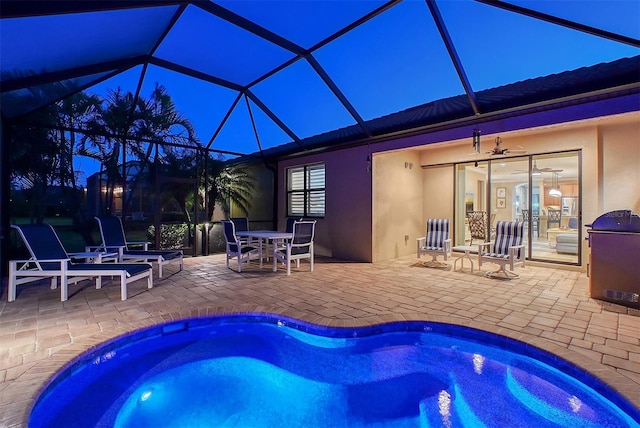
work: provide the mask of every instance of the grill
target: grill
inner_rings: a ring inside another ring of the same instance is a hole
[[[591,297],[624,305],[635,308],[640,308],[640,217],[629,210],[617,210],[602,214],[590,224],[586,224],[590,251],[588,271]]]

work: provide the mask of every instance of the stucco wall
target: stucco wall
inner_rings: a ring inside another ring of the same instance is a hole
[[[373,145],[305,156],[280,162],[278,169],[278,227],[283,228],[286,214],[285,171],[286,167],[318,162],[326,162],[326,217],[318,221],[316,247],[319,254],[356,261],[374,261],[390,259],[415,253],[416,238],[424,234],[426,217],[453,218],[453,163],[471,161],[471,131],[466,138],[433,143],[446,137],[447,131],[404,138]],[[496,135],[500,135],[506,147],[520,146],[530,154],[576,150],[582,153],[582,214],[583,224],[591,221],[606,210],[628,208],[640,213],[640,112],[633,112],[609,117],[483,135],[482,150],[490,150]],[[367,172],[366,161],[369,148],[373,151],[373,173]],[[588,248],[585,240],[583,244],[583,266],[587,262]],[[457,135],[457,130],[450,135]]]
[[[419,157],[417,152],[408,150],[374,156],[373,181],[373,243],[373,261],[392,259],[416,252],[416,239],[422,231],[423,213],[422,201],[423,197],[422,186],[424,181],[422,171],[419,165]]]
[[[315,253],[339,259],[368,262],[372,261],[372,188],[371,173],[367,171],[367,147],[360,147],[342,151],[330,152],[287,160],[279,163],[278,170],[279,191],[278,196],[278,228],[284,231],[286,214],[286,168],[290,167],[319,162],[325,162],[326,210],[326,217],[317,220],[315,246]]]
[[[231,202],[230,211],[230,217],[248,217],[250,221],[250,228],[255,229],[272,229],[274,226],[274,204],[273,193],[275,176],[273,172],[265,167],[261,164],[247,167],[247,171],[254,179],[254,190],[249,201],[249,212],[245,213],[235,204]]]
[[[640,214],[640,123],[632,123],[616,126],[601,126],[602,162],[602,198],[599,211],[604,212],[619,209],[631,209],[636,213]]]

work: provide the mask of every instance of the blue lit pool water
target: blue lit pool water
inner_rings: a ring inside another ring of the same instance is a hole
[[[332,329],[278,316],[250,314],[185,320],[145,329],[104,344],[72,362],[56,376],[39,397],[31,413],[29,427],[309,427],[640,427],[640,412],[598,380],[550,354],[509,339],[470,328],[429,322],[406,322],[351,329]]]

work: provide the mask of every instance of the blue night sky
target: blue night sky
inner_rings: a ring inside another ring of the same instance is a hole
[[[318,49],[313,45],[385,3],[379,0],[321,1],[224,1],[219,4],[306,49],[311,49],[314,57],[365,121],[432,101],[465,93],[424,0],[406,0]],[[474,92],[523,80],[638,55],[638,48],[467,0],[439,0],[437,4]],[[153,8],[47,17],[4,19],[0,28],[3,62],[28,69],[44,62],[54,69],[80,65],[68,61],[70,50],[89,63],[149,52],[177,8],[171,6]],[[260,76],[294,57],[293,53],[190,4],[153,56],[241,85],[248,85]],[[251,91],[301,139],[354,124],[354,120],[306,60],[301,59],[258,84],[249,86]],[[159,67],[149,65],[140,94],[148,98],[156,82],[165,86],[178,108],[195,126],[199,140],[206,146],[237,96],[236,91]],[[514,4],[640,40],[640,2],[635,0],[559,1],[511,0]],[[246,153],[259,151],[244,97],[242,98],[211,147],[215,149]],[[262,149],[290,142],[291,138],[250,101]],[[92,87],[87,90],[104,96],[110,87],[135,92],[143,66],[138,66]],[[37,22],[37,26],[20,24],[27,19]]]

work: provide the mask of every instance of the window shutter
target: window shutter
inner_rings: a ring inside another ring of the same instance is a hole
[[[325,165],[322,163],[289,168],[287,170],[287,215],[292,216],[306,216],[323,217],[325,214]]]

